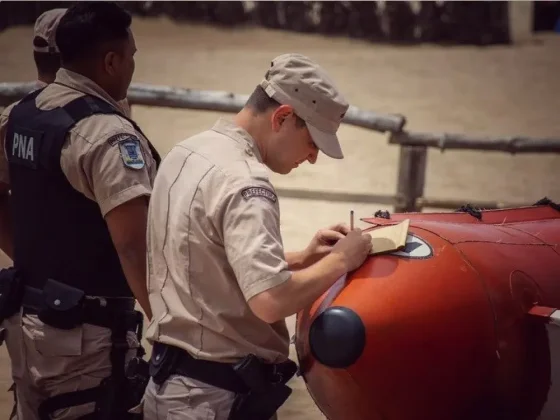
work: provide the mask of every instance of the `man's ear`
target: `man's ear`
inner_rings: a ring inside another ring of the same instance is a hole
[[[273,131],[279,131],[281,127],[284,123],[290,116],[290,115],[294,115],[293,110],[289,105],[281,105],[275,109],[271,116],[272,120],[272,127]]]
[[[105,71],[112,76],[114,76],[117,72],[116,65],[117,65],[116,61],[118,60],[117,54],[112,51],[110,51],[105,54],[104,61]]]

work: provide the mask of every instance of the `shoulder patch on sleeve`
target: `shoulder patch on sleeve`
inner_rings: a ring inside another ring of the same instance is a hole
[[[241,194],[244,199],[248,200],[253,197],[259,197],[267,199],[273,203],[277,203],[277,197],[275,193],[271,190],[267,188],[263,187],[248,187],[241,190]]]
[[[118,144],[121,157],[125,166],[136,170],[142,169],[145,165],[145,161],[143,156],[139,139],[133,135],[126,135],[126,136],[118,140]]]

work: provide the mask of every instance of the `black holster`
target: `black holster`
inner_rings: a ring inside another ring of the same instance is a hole
[[[275,413],[284,403],[291,394],[292,390],[286,384],[293,376],[297,370],[297,366],[293,361],[288,360],[279,364],[269,365],[265,364],[253,355],[249,355],[233,367],[238,375],[244,382],[249,390],[244,393],[238,393],[235,398],[228,420],[240,420],[244,419],[265,420],[270,420]]]
[[[150,375],[156,385],[161,385],[173,374],[185,376],[234,393],[236,396],[228,420],[269,420],[290,395],[292,391],[286,384],[297,370],[297,365],[291,360],[278,364],[266,364],[253,355],[249,355],[236,364],[221,363],[193,358],[188,352],[173,346],[157,342],[154,345],[150,365]]]
[[[132,408],[140,404],[149,380],[148,367],[148,362],[139,357],[136,357],[129,362],[126,370],[125,377],[119,379],[117,374],[104,379],[100,386],[100,390],[96,399],[96,405],[95,416],[91,419],[102,420],[142,420],[144,415],[140,413],[136,414],[127,412]]]
[[[34,311],[42,322],[56,328],[65,329],[75,328],[84,323],[100,326],[111,329],[111,351],[110,355],[112,370],[111,375],[103,380],[98,387],[56,395],[45,400],[39,407],[39,419],[48,420],[53,412],[59,409],[95,402],[95,412],[83,418],[90,420],[141,420],[143,415],[128,413],[128,411],[140,403],[149,380],[148,363],[142,359],[145,352],[140,344],[137,356],[128,362],[125,372],[126,358],[129,347],[127,336],[128,331],[135,332],[140,343],[142,336],[143,315],[134,309],[134,300],[123,301],[106,299],[104,304],[99,300],[86,297],[83,291],[50,279],[42,290],[27,288],[23,299],[24,310]]]
[[[127,388],[123,401],[124,405],[130,409],[139,405],[143,397],[150,378],[149,371],[149,363],[141,357],[136,357],[129,362],[126,370]],[[136,415],[140,420],[144,417],[141,415]]]

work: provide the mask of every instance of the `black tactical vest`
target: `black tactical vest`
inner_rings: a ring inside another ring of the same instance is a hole
[[[41,289],[48,278],[83,290],[88,296],[131,297],[131,293],[120,264],[119,258],[97,203],[87,198],[71,186],[60,166],[61,151],[68,132],[78,121],[94,114],[117,114],[131,122],[136,130],[140,131],[136,124],[106,102],[93,96],[83,96],[61,107],[46,111],[38,109],[35,104],[35,98],[44,89],[40,89],[26,96],[12,110],[9,116],[5,140],[5,150],[9,165],[14,236],[14,266],[21,274],[26,285]],[[158,167],[161,158],[150,143],[150,149]]]

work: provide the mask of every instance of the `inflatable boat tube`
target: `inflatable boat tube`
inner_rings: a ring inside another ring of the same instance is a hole
[[[529,207],[485,211],[466,207],[459,212],[395,214],[361,220],[372,225],[368,230],[410,219],[406,248],[397,252],[369,257],[359,269],[340,279],[310,307],[298,314],[295,341],[301,374],[314,401],[329,420],[491,420],[501,419],[527,420],[544,419],[541,414],[553,410],[545,407],[560,399],[560,383],[551,379],[555,365],[560,365],[560,351],[551,351],[551,324],[560,305],[560,207],[546,200],[541,204]],[[560,419],[560,408],[557,403],[550,418]]]

